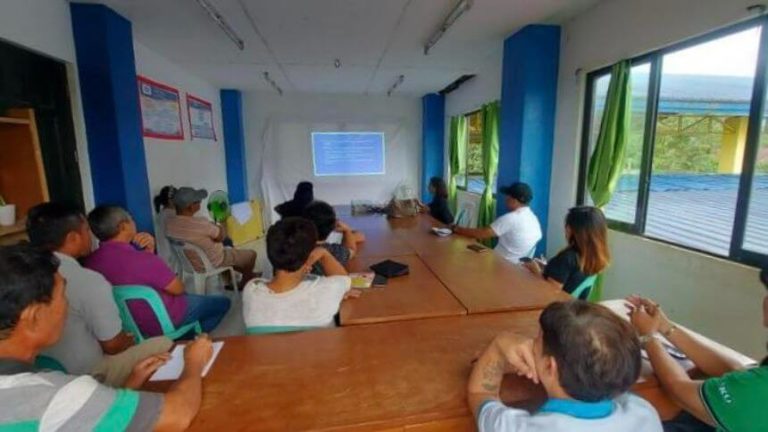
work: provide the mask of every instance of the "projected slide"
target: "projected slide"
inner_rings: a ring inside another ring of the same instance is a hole
[[[313,132],[311,135],[312,141],[314,176],[344,176],[367,175],[385,175],[385,146],[384,133],[380,132]]]

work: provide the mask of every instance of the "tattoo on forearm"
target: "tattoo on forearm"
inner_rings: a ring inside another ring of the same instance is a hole
[[[482,384],[483,389],[489,392],[498,393],[501,384],[505,363],[504,359],[499,359],[492,363],[482,370]]]

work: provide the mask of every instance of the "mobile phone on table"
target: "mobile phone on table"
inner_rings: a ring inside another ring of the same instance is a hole
[[[478,244],[471,244],[467,246],[467,248],[473,251],[479,253],[486,252],[490,249],[482,245]]]
[[[377,274],[374,277],[372,284],[375,287],[382,287],[386,285],[387,285],[388,279],[384,276]]]

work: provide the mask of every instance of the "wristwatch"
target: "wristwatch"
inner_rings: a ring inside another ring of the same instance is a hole
[[[668,338],[677,330],[677,326],[675,324],[671,324],[669,328],[667,330],[663,331],[660,332],[660,334],[666,338]]]

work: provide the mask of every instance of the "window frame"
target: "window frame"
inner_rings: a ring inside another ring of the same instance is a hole
[[[635,221],[631,222],[608,219],[608,228],[715,257],[754,266],[768,266],[768,255],[748,250],[743,247],[757,157],[760,145],[762,117],[765,113],[768,85],[768,16],[761,16],[694,37],[630,59],[631,67],[650,63],[650,70],[644,132],[640,166],[638,194],[635,210]],[[762,27],[757,56],[757,63],[750,106],[745,148],[735,207],[734,224],[727,256],[717,254],[674,242],[645,235],[655,145],[662,74],[662,60],[665,55],[725,37],[755,27]],[[595,86],[597,80],[611,73],[611,65],[590,71],[586,76],[582,115],[578,173],[577,203],[584,206],[587,196],[587,177],[592,129]]]
[[[478,193],[470,191],[468,187],[469,183],[469,177],[472,175],[478,175],[475,173],[469,174],[469,166],[468,162],[469,158],[469,143],[470,139],[469,134],[469,118],[472,116],[482,112],[482,108],[480,108],[463,114],[462,115],[465,119],[467,123],[467,141],[464,154],[465,170],[463,174],[464,184],[462,185],[457,184],[457,189],[468,193],[479,195]],[[485,124],[482,123],[482,129],[484,133]]]

